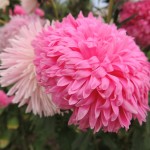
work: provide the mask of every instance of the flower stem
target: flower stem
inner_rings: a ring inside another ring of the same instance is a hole
[[[110,23],[112,17],[113,7],[114,4],[114,0],[110,0],[108,9],[107,22]]]
[[[58,19],[58,13],[56,3],[55,4],[54,0],[51,0],[51,1],[54,11],[56,19]]]

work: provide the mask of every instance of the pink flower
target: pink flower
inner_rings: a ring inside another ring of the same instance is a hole
[[[54,102],[62,109],[72,109],[73,113],[70,119],[69,124],[79,125],[79,128],[83,129],[90,128],[97,132],[101,129],[110,132],[116,132],[121,128],[128,129],[132,119],[137,119],[141,123],[146,120],[147,111],[149,110],[148,101],[148,92],[150,88],[150,66],[145,55],[140,50],[131,37],[127,36],[125,30],[117,30],[116,26],[103,23],[99,20],[90,15],[87,17],[83,17],[81,13],[76,20],[70,15],[60,23],[55,23],[55,26],[45,30],[37,36],[36,40],[34,40],[33,45],[35,49],[36,57],[35,61],[37,77],[41,85],[45,87],[47,92],[52,93]]]
[[[10,46],[9,39],[13,38],[16,34],[17,35],[21,27],[28,24],[29,21],[30,23],[30,21],[35,19],[39,16],[33,15],[19,15],[15,16],[12,16],[10,22],[9,22],[2,27],[0,27],[0,52],[4,50],[5,48]]]
[[[5,91],[0,90],[0,108],[2,108],[6,107],[12,102],[13,96],[9,97],[7,97],[7,95],[3,92]]]
[[[34,12],[35,10],[39,5],[38,0],[21,0],[21,5],[28,14]]]
[[[25,9],[21,6],[19,5],[15,5],[15,7],[13,11],[10,11],[10,14],[13,15],[29,15]],[[41,9],[40,8],[36,8],[32,14],[42,17],[45,15],[44,11]]]
[[[51,99],[51,95],[45,93],[45,92],[44,88],[39,85],[36,79],[35,67],[34,66],[33,61],[35,56],[34,53],[33,47],[31,46],[31,42],[35,37],[37,33],[41,31],[45,26],[46,28],[48,24],[39,18],[37,18],[33,20],[30,20],[27,25],[22,27],[17,35],[13,37],[10,41],[11,47],[6,48],[0,55],[1,62],[2,62],[1,66],[0,75],[1,75],[0,82],[2,86],[3,87],[12,86],[9,91],[7,95],[14,95],[13,103],[19,103],[19,106],[26,104],[28,105],[26,111],[28,112],[33,111],[34,114],[39,114],[40,116],[44,115],[45,116],[51,116],[55,114],[55,113],[59,113],[59,110],[55,104],[54,105]]]
[[[120,14],[120,21],[122,21],[129,18],[129,17],[133,17],[133,18],[122,26],[122,28],[126,29],[129,35],[134,37],[136,42],[142,47],[145,47],[150,46],[150,0],[142,0],[144,1],[134,2],[127,2],[123,5],[122,10]]]
[[[43,10],[39,8],[36,8],[35,13],[37,15],[41,17],[43,17],[45,14]]]
[[[13,12],[15,15],[26,15],[26,13],[24,9],[19,5],[16,5]]]

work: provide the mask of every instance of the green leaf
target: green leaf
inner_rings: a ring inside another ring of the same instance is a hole
[[[7,128],[10,129],[16,130],[19,126],[19,122],[17,117],[12,117],[14,118],[10,118],[7,123]]]
[[[132,149],[130,150],[150,150],[150,117],[149,115],[147,122],[142,126],[135,128],[134,130],[132,142]]]
[[[11,135],[9,131],[5,131],[4,133],[0,135],[0,149],[4,149],[5,148],[9,145],[10,141],[10,139]]]
[[[89,131],[86,133],[79,133],[77,137],[73,143],[72,146],[72,150],[88,150],[89,148],[88,149],[91,137],[91,132]]]

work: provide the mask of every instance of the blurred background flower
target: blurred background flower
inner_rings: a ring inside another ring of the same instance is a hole
[[[35,9],[39,7],[39,5],[38,0],[21,0],[21,5],[27,13],[31,13],[35,11]]]
[[[136,42],[143,48],[150,46],[150,29],[149,31],[150,23],[150,1],[148,0],[141,0],[143,1],[135,2],[126,2],[122,7],[122,9],[120,15],[120,21],[123,21],[129,19],[126,23],[123,24],[122,28],[126,29],[128,34],[133,37],[134,37]]]
[[[2,10],[6,9],[6,8],[9,4],[9,0],[0,0],[0,9],[4,9]]]
[[[4,91],[0,90],[0,109],[6,107],[11,103],[12,103],[13,97],[14,96],[8,97]]]

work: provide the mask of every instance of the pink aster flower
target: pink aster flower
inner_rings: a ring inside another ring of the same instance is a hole
[[[124,28],[128,31],[127,32],[129,35],[134,37],[136,42],[142,47],[145,47],[150,46],[150,12],[149,14],[150,6],[150,0],[142,0],[144,1],[134,2],[127,2],[123,5],[122,10],[120,14],[120,21],[122,21],[129,18],[129,17],[133,17],[133,18],[122,26]]]
[[[149,110],[148,101],[148,92],[150,88],[150,66],[145,55],[140,50],[131,37],[127,36],[125,30],[117,30],[116,26],[103,23],[98,19],[95,18],[91,15],[84,17],[81,13],[77,19],[75,19],[70,15],[60,23],[55,23],[54,28],[45,29],[42,33],[37,36],[33,43],[35,49],[36,57],[35,61],[37,76],[41,85],[45,87],[47,92],[52,93],[54,102],[63,109],[72,109],[73,113],[70,119],[69,124],[79,125],[79,128],[83,129],[90,128],[97,132],[101,129],[110,132],[116,132],[121,128],[128,129],[132,119],[137,119],[141,123],[146,120],[147,111]]]
[[[13,103],[20,103],[19,106],[26,104],[28,105],[26,111],[28,112],[33,111],[34,114],[39,114],[40,116],[44,115],[45,116],[51,116],[55,114],[55,113],[59,113],[59,110],[55,104],[54,105],[51,99],[51,95],[45,93],[45,90],[38,83],[36,79],[36,77],[35,68],[33,63],[34,57],[34,51],[32,46],[31,45],[31,41],[35,38],[36,34],[42,30],[43,28],[47,26],[46,20],[44,24],[43,21],[39,18],[35,19],[35,20],[28,22],[28,25],[22,27],[19,32],[14,38],[10,39],[10,41],[11,47],[6,48],[0,55],[1,62],[2,62],[1,66],[0,75],[1,75],[0,82],[2,86],[3,87],[12,86],[9,91],[7,95],[14,95]]]
[[[21,27],[28,24],[28,22],[32,21],[30,20],[34,20],[39,16],[33,15],[15,15],[17,16],[12,16],[10,21],[2,27],[0,27],[0,52],[4,50],[2,49],[6,49],[5,48],[10,46],[9,39],[13,38],[16,34],[17,35]]]
[[[3,92],[5,91],[0,90],[0,108],[2,108],[6,107],[12,102],[13,96],[9,97]]]

